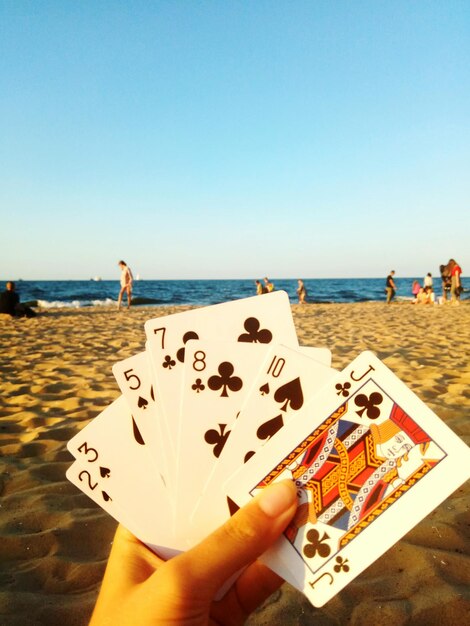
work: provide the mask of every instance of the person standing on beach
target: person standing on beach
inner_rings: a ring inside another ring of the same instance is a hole
[[[118,309],[120,309],[123,295],[127,292],[128,308],[130,308],[131,304],[132,289],[133,277],[131,270],[122,259],[118,264],[121,269],[121,273],[120,284],[121,286],[118,298]]]
[[[268,277],[265,277],[264,280],[265,285],[266,289],[266,293],[270,293],[270,292],[274,291],[274,285],[273,283],[269,281]]]
[[[394,282],[393,277],[395,273],[395,270],[391,270],[390,274],[387,276],[385,290],[387,295],[386,300],[387,304],[390,304],[395,295],[396,291],[396,286]]]
[[[461,277],[462,269],[454,259],[450,259],[448,265],[450,270],[451,280],[451,286],[450,290],[451,294],[451,304],[459,304],[460,298],[460,294],[462,289],[461,284]]]
[[[429,271],[425,277],[424,276],[423,286],[432,288],[433,286],[433,282],[432,275]]]
[[[451,285],[451,281],[450,270],[448,265],[440,265],[440,270],[442,285],[442,301],[447,301],[448,294],[450,291]]]
[[[298,285],[297,292],[299,303],[300,304],[305,304],[307,295],[307,292],[304,283],[302,279],[298,279]]]
[[[256,294],[259,295],[266,293],[266,290],[259,280],[257,280],[255,281],[256,287]]]

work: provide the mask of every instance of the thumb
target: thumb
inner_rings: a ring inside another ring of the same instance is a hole
[[[291,480],[284,480],[264,488],[252,501],[239,510],[224,524],[192,549],[169,562],[176,566],[184,568],[185,578],[198,588],[200,594],[210,598],[233,575],[252,562],[274,543],[281,534],[293,516],[297,507],[296,487]]]

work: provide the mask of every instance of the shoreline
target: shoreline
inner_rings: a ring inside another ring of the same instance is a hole
[[[116,523],[64,478],[72,459],[65,446],[69,439],[120,394],[111,372],[112,364],[144,349],[145,339],[143,324],[148,319],[198,307],[191,305],[134,306],[120,311],[111,307],[91,307],[48,309],[32,319],[14,319],[0,315],[0,408],[0,512],[0,581],[0,622],[6,626],[53,626],[61,622],[70,626],[86,626],[98,591]],[[347,624],[355,626],[440,624],[446,626],[467,622],[470,615],[470,484],[465,484],[322,609],[314,609],[302,595],[286,584],[248,619],[247,625]],[[331,348],[334,367],[340,369],[363,350],[372,350],[460,437],[470,443],[470,374],[468,365],[470,350],[470,307],[466,301],[459,306],[410,306],[408,302],[369,302],[357,303],[311,303],[292,306],[300,344]]]

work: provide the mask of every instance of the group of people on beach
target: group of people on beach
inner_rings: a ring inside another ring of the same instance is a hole
[[[450,298],[451,304],[459,304],[460,300],[460,296],[463,290],[461,279],[462,270],[460,266],[454,259],[450,259],[446,265],[440,265],[440,272],[442,288],[442,295],[437,300],[439,304],[446,302]],[[416,279],[412,285],[412,294],[414,297],[413,304],[436,304],[436,296],[434,291],[433,278],[431,272],[428,272],[424,278],[422,284]],[[385,286],[386,298],[386,302],[390,304],[396,293],[396,285],[394,281],[395,270],[392,270],[387,277]]]
[[[275,288],[274,284],[270,281],[268,277],[264,277],[263,282],[263,283],[259,280],[255,280],[256,290],[257,295],[261,295],[267,293],[269,293],[275,290]]]
[[[256,290],[257,295],[260,295],[274,291],[275,288],[273,283],[269,279],[268,277],[264,277],[262,284],[260,280],[255,280]],[[304,283],[302,279],[298,279],[298,287],[296,291],[298,298],[299,304],[305,304],[306,302],[307,292]]]

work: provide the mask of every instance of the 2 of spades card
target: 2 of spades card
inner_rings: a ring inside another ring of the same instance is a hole
[[[269,350],[253,382],[250,393],[233,425],[232,432],[216,464],[191,520],[190,536],[194,540],[199,540],[209,531],[215,528],[225,520],[234,509],[224,490],[224,485],[228,478],[246,462],[266,441],[275,436],[312,395],[316,392],[336,374],[335,370],[322,364],[304,353],[303,347],[294,349],[281,345],[272,345]]]
[[[178,429],[179,401],[186,342],[192,339],[198,340],[213,339],[253,344],[268,344],[274,341],[296,346],[298,342],[287,292],[279,291],[272,293],[215,305],[148,320],[145,324],[148,351],[152,365],[158,401],[158,410],[166,425],[166,442],[169,452],[168,482],[174,484],[176,467],[171,467],[171,459],[175,458]]]
[[[135,438],[132,416],[125,398],[120,396],[68,442],[67,447],[76,460],[67,473],[67,478],[88,495],[152,549],[165,557],[173,556],[180,547],[176,542],[173,530],[171,508],[168,492],[159,474],[155,470],[143,448],[145,444]]]
[[[226,485],[227,493],[240,506],[272,482],[288,478],[294,480],[298,489],[298,508],[293,520],[279,540],[268,552],[290,569],[297,586],[315,606],[322,606],[389,548],[470,477],[470,449],[403,383],[373,353],[365,352],[360,355],[306,404],[283,430],[282,437],[272,439]]]

